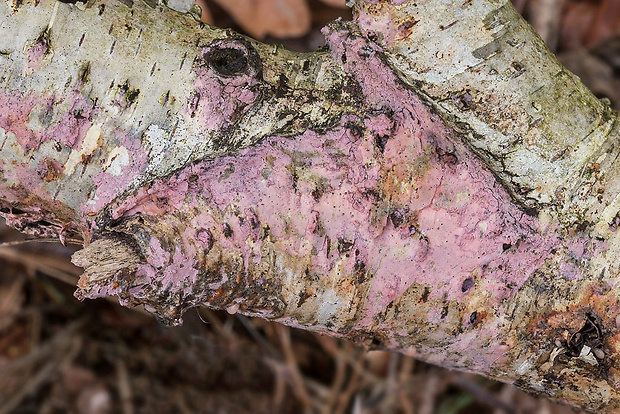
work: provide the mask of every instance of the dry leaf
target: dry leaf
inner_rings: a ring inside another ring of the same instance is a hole
[[[571,50],[584,46],[584,40],[587,35],[592,22],[595,17],[597,9],[595,4],[582,2],[584,3],[573,3],[569,5],[565,11],[560,34],[561,38],[560,42],[565,50]]]
[[[592,46],[617,34],[620,29],[620,3],[616,0],[603,0],[597,11],[596,15],[590,27],[590,30],[585,40],[587,46]]]
[[[559,38],[559,30],[561,22],[562,11],[567,0],[530,0],[527,5],[528,18],[529,22],[536,30],[551,50],[556,52]]]
[[[347,7],[345,3],[346,0],[320,0],[324,3],[334,7],[345,8]]]
[[[561,63],[580,78],[597,97],[607,97],[612,103],[615,108],[620,104],[620,98],[614,86],[614,75],[612,67],[600,58],[589,52],[582,48],[558,55],[558,57]]]
[[[202,11],[201,16],[201,21],[210,25],[213,25],[214,23],[213,19],[207,4],[206,0],[196,0],[196,4],[200,7]]]
[[[309,8],[305,0],[214,0],[236,20],[251,36],[259,39],[269,35],[282,38],[303,36],[311,29],[311,17]]]

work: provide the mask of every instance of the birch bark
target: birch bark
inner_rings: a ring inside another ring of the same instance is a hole
[[[507,1],[355,1],[355,23],[336,22],[324,29],[328,49],[310,54],[295,53],[196,23],[191,13],[182,15],[153,2],[102,0],[74,3],[3,1],[0,5],[0,206],[9,224],[27,233],[83,242],[73,261],[86,269],[75,294],[82,299],[115,294],[123,304],[144,306],[167,323],[180,323],[183,310],[200,305],[272,319],[286,324],[354,340],[366,346],[408,352],[435,364],[477,372],[602,413],[620,409],[618,258],[618,159],[616,115],[557,62]]]

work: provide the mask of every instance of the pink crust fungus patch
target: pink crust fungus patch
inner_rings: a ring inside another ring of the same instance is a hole
[[[288,295],[284,319],[294,325],[291,315],[311,302],[315,307],[314,329],[344,325],[337,318],[354,317],[356,329],[363,331],[369,328],[395,332],[395,338],[407,323],[400,319],[385,320],[386,311],[414,286],[424,287],[419,304],[453,302],[470,311],[459,324],[474,329],[507,298],[515,294],[561,241],[552,230],[543,231],[536,220],[519,210],[493,176],[413,93],[404,87],[381,58],[379,47],[344,30],[327,30],[327,41],[336,59],[359,84],[371,110],[364,115],[345,115],[338,127],[322,135],[310,130],[294,138],[271,137],[237,154],[195,164],[143,188],[135,194],[112,204],[112,219],[141,215],[151,222],[173,216],[185,225],[180,242],[171,250],[158,251],[159,242],[152,239],[147,263],[141,270],[142,284],[177,289],[199,301],[218,296],[234,274],[220,274],[221,279],[208,281],[207,289],[191,288],[195,280],[215,274],[203,266],[228,255],[243,257],[240,272],[264,282],[264,263],[292,263],[280,281]],[[492,338],[500,322],[490,321],[484,335],[478,330],[463,333],[463,343],[469,346],[481,335]],[[446,316],[441,312],[427,312],[428,324],[436,324]],[[244,307],[242,298],[236,298],[240,310],[255,311]],[[576,278],[580,269],[570,268],[570,278]],[[208,259],[194,260],[196,252]],[[388,345],[397,339],[385,339]]]
[[[7,132],[12,132],[25,152],[36,150],[44,142],[51,140],[64,144],[68,147],[74,149],[78,148],[91,125],[90,119],[95,115],[95,108],[78,92],[70,92],[65,97],[47,96],[22,96],[18,94],[10,95],[0,92],[0,127]],[[61,108],[66,108],[63,113]]]
[[[193,69],[196,73],[195,92],[186,107],[189,116],[194,117],[197,113],[203,125],[209,130],[218,130],[234,122],[235,116],[243,112],[244,108],[255,102],[259,95],[255,88],[259,83],[261,72],[260,66],[256,67],[260,61],[254,49],[239,38],[235,40],[221,39],[204,48],[201,54],[201,64]]]
[[[28,61],[27,67],[32,71],[38,70],[41,66],[45,57],[49,54],[50,50],[49,37],[49,32],[46,30],[35,40],[33,44],[28,47],[26,51],[26,54]]]
[[[114,132],[120,145],[110,149],[104,163],[101,171],[94,176],[93,181],[96,187],[95,196],[92,200],[87,201],[82,207],[82,213],[87,215],[91,212],[97,212],[121,193],[130,185],[135,178],[143,174],[148,164],[148,155],[142,144],[141,139],[133,139],[124,131],[118,130]]]

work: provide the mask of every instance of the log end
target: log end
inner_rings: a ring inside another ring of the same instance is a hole
[[[74,295],[80,300],[121,294],[122,285],[127,283],[130,276],[134,274],[141,260],[139,255],[125,239],[114,237],[99,239],[81,250],[74,253],[71,260],[77,266],[83,267],[85,271],[78,281],[78,288]]]

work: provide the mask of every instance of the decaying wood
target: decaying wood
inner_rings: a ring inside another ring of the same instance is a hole
[[[309,54],[294,53],[197,23],[194,9],[184,15],[152,2],[107,0],[70,4],[44,0],[0,3],[0,206],[10,225],[38,236],[84,240],[84,248],[73,259],[86,270],[78,285],[78,298],[116,295],[125,304],[139,304],[169,323],[180,323],[182,312],[199,304],[268,319],[350,339],[369,347],[416,353],[419,358],[448,367],[474,371],[602,413],[620,409],[618,258],[618,159],[616,115],[558,63],[507,1],[474,0],[448,6],[438,1],[355,1],[355,23],[336,22],[324,29],[327,50]]]

